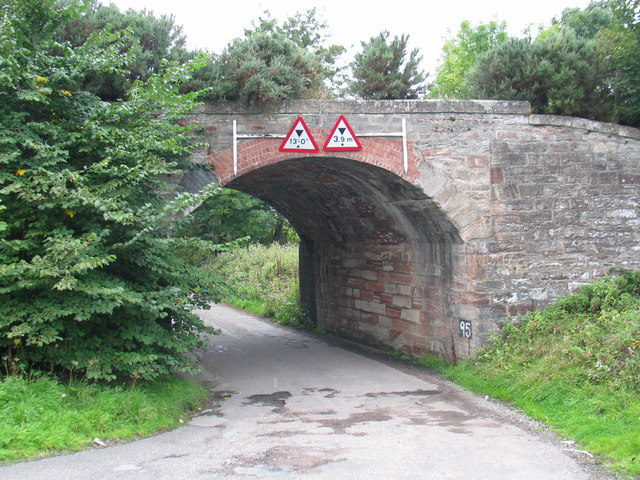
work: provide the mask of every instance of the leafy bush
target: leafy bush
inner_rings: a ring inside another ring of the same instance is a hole
[[[607,88],[608,71],[600,58],[595,40],[578,37],[571,29],[550,31],[534,40],[513,38],[500,43],[478,59],[475,69],[467,78],[471,94],[477,98],[515,100],[526,100],[530,102],[535,113],[561,114],[605,120],[611,114],[612,98]]]
[[[298,241],[297,234],[285,217],[280,214],[272,207],[259,199],[242,192],[225,188],[216,188],[208,199],[185,219],[185,223],[180,229],[178,233],[208,240],[218,243],[246,240],[251,243],[270,244],[274,242],[287,243]]]
[[[127,72],[127,65],[119,53],[124,37],[98,31],[77,47],[58,41],[60,29],[82,12],[78,2],[69,2],[65,8],[53,0],[7,0],[1,8],[0,23],[0,203],[3,207],[0,230],[0,354],[6,375],[33,368],[51,371],[78,372],[92,379],[113,380],[119,377],[150,379],[175,370],[189,371],[192,363],[186,354],[200,343],[200,332],[210,331],[191,310],[205,306],[215,293],[205,275],[174,256],[175,245],[190,241],[173,239],[167,219],[198,199],[184,195],[169,203],[161,193],[170,191],[161,177],[175,173],[180,159],[191,151],[190,128],[176,122],[195,106],[195,94],[179,95],[180,81],[188,79],[193,66],[164,66],[162,73],[151,75],[147,82],[135,82],[125,99],[108,104],[84,88],[88,78],[106,72]]]
[[[267,33],[259,31],[248,34],[245,38],[232,41],[219,58],[222,80],[221,90],[223,99],[236,100],[253,107],[264,107],[279,101],[294,98],[303,98],[313,91],[319,89],[323,81],[323,65],[319,58],[279,32]]]
[[[310,325],[309,316],[300,303],[298,273],[298,245],[281,245],[276,243],[268,246],[254,245],[218,255],[207,268],[222,279],[224,292],[223,297],[226,302],[257,314],[273,318],[283,323],[295,325]]]

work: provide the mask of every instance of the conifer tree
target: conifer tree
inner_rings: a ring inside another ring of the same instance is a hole
[[[412,50],[407,59],[408,35],[395,36],[391,41],[389,32],[384,31],[366,42],[362,42],[362,51],[355,55],[354,61],[351,65],[353,78],[350,82],[348,92],[364,99],[416,99],[425,91],[424,83],[426,76],[420,68],[421,57],[417,48]]]

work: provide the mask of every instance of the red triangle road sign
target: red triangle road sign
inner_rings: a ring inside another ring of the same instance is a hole
[[[328,151],[347,151],[362,150],[362,146],[359,141],[353,130],[343,114],[338,119],[331,132],[324,144],[323,150]]]
[[[316,143],[310,131],[302,117],[298,117],[291,128],[289,132],[280,146],[278,151],[285,152],[298,152],[315,153],[319,152],[319,148]]]

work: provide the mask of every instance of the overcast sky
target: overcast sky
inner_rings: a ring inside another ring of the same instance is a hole
[[[231,40],[243,36],[243,29],[250,26],[265,10],[269,10],[274,18],[282,19],[316,7],[319,18],[328,24],[331,42],[349,47],[351,55],[360,48],[360,43],[387,29],[392,35],[409,34],[411,48],[418,47],[424,58],[424,68],[432,73],[439,61],[444,40],[457,32],[462,21],[468,20],[476,24],[496,19],[506,21],[511,35],[520,35],[528,26],[548,25],[553,17],[559,17],[564,8],[573,7],[585,8],[590,0],[469,0],[437,1],[384,1],[366,2],[351,0],[229,0],[223,1],[201,0],[102,0],[102,4],[114,3],[121,9],[149,10],[158,16],[163,14],[175,16],[175,24],[182,25],[188,41],[188,47],[204,49],[219,54]]]

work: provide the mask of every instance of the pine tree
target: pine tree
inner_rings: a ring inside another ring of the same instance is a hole
[[[348,90],[351,94],[367,99],[416,99],[425,91],[424,83],[426,76],[419,66],[422,59],[418,49],[413,49],[407,58],[408,35],[396,36],[389,42],[389,32],[385,31],[367,41],[362,43],[362,51],[355,55],[354,61],[351,66],[353,78],[350,82]]]

